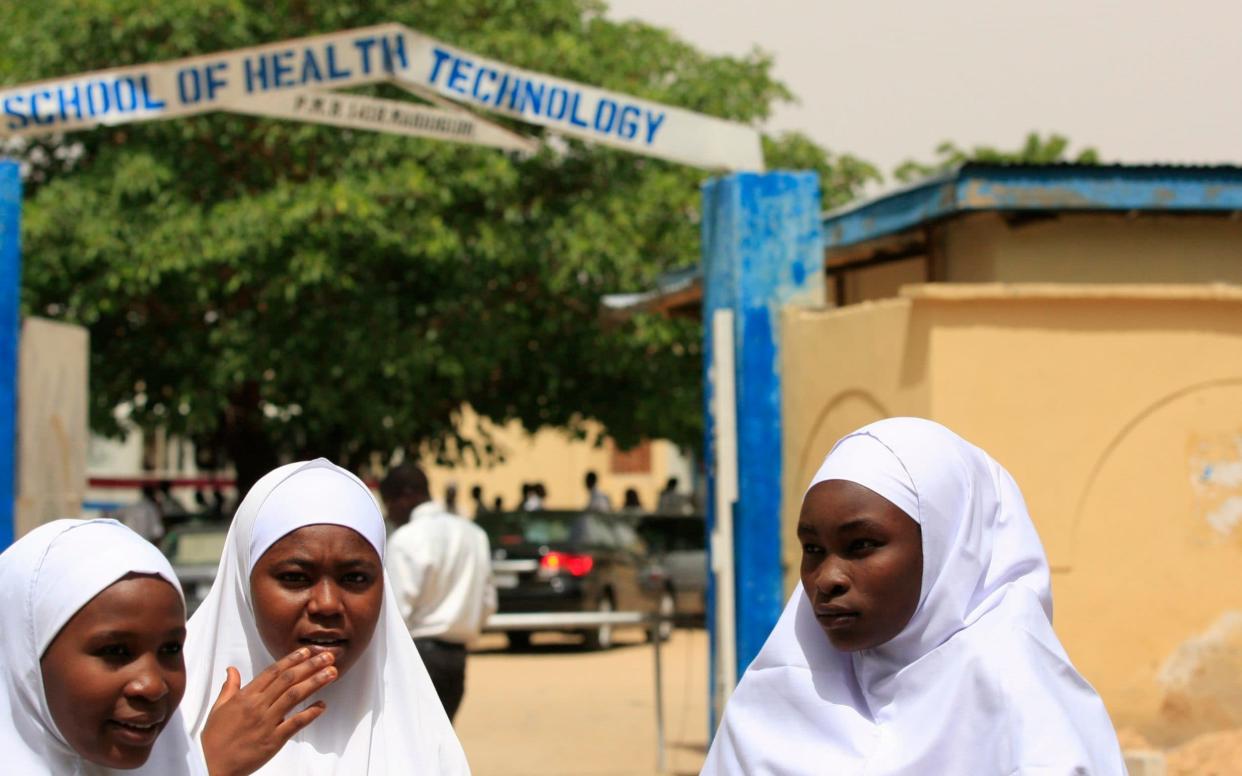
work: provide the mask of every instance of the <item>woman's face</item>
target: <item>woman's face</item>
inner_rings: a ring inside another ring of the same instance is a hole
[[[155,576],[129,575],[105,589],[74,614],[50,644],[40,660],[44,691],[52,717],[69,746],[85,759],[113,769],[134,769],[145,763],[156,740],[182,700],[186,682],[182,648],[185,637],[185,612],[181,597],[169,582]]]
[[[302,647],[309,647],[314,652],[333,652],[336,670],[343,676],[367,647],[373,635],[383,600],[383,578],[381,562],[374,548],[357,532],[338,525],[310,525],[282,537],[263,554],[251,573],[251,588],[258,630],[270,653],[278,659]]]
[[[921,591],[922,563],[921,527],[892,503],[867,488],[849,481],[829,480],[815,485],[805,496],[797,530],[802,549],[801,578],[816,617],[834,647],[846,652],[877,647],[898,635],[916,611]]]

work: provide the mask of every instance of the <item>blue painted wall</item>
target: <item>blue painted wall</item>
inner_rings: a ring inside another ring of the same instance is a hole
[[[775,172],[766,174],[744,173],[710,181],[703,188],[702,236],[706,445],[709,493],[714,493],[716,464],[709,370],[713,357],[712,318],[715,311],[726,308],[734,312],[739,494],[734,513],[738,677],[753,660],[778,618],[784,604],[781,534],[782,439],[779,360],[780,309],[790,303],[822,304],[824,299],[823,244],[818,177],[810,172]],[[713,635],[712,662],[715,666],[715,576],[709,578],[708,628]],[[716,522],[714,499],[708,499],[708,527],[713,530]]]
[[[12,543],[14,537],[17,411],[16,397],[18,361],[19,303],[21,271],[20,266],[20,240],[21,184],[19,164],[0,158],[0,551]]]

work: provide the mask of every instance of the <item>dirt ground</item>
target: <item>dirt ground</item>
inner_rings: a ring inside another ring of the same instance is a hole
[[[639,632],[617,634],[617,645],[605,652],[584,652],[573,637],[537,633],[529,650],[508,653],[502,635],[486,635],[469,658],[465,699],[454,724],[476,776],[646,776],[659,773],[657,765],[653,650]],[[704,757],[707,737],[707,638],[703,629],[678,629],[661,650],[668,774],[698,774]]]

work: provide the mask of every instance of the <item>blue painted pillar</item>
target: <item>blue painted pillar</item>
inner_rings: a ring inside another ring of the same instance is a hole
[[[783,609],[784,597],[781,551],[782,424],[779,355],[781,309],[788,304],[824,304],[823,246],[818,178],[811,172],[740,173],[711,181],[703,186],[702,234],[704,350],[707,435],[705,449],[710,493],[715,494],[717,462],[711,369],[715,355],[711,323],[717,310],[733,311],[733,325],[737,444],[737,499],[733,511],[733,566],[735,578],[736,677],[740,677],[758,652]],[[717,618],[714,574],[709,577],[708,623],[716,666]],[[708,499],[708,528],[713,532],[718,519],[714,497]],[[717,683],[713,675],[711,708],[715,709]]]
[[[19,163],[0,158],[0,551],[10,545],[14,539],[16,494],[15,490],[17,430],[16,403],[18,360],[19,304],[21,274],[20,263],[20,218],[22,195]]]

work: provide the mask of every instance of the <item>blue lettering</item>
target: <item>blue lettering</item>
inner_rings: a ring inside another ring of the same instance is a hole
[[[515,77],[512,81],[512,90],[508,92],[508,108],[511,110],[519,110],[518,103],[521,91],[521,79]],[[499,93],[494,104],[499,107],[506,92],[506,88],[510,82],[510,74],[504,73]]]
[[[301,77],[301,81],[305,83],[312,79],[321,82],[323,79],[318,65],[315,59],[314,51],[308,48],[303,53],[303,61]]]
[[[142,108],[146,110],[162,110],[167,106],[164,101],[152,97],[150,87],[149,76],[143,75],[138,79],[139,89],[142,99]],[[224,67],[223,63],[220,67]]]
[[[14,95],[4,99],[4,113],[12,118],[7,125],[10,130],[16,130],[21,129],[27,126],[29,122],[27,118],[20,110],[20,106],[25,100],[24,96],[20,95]]]
[[[78,84],[74,84],[67,88],[62,87],[58,92],[59,99],[60,117],[63,122],[69,120],[69,108],[73,107],[74,117],[79,120],[83,118],[80,88]]]
[[[408,69],[408,61],[405,48],[405,40],[403,35],[398,34],[390,38],[381,39],[381,45],[385,72],[391,73],[396,69],[395,62],[399,59],[401,69]]]
[[[44,100],[51,101],[51,93],[47,90],[41,90],[30,93],[30,110],[31,116],[36,124],[43,125],[54,123],[55,119],[49,116],[45,120],[40,116],[39,101]]]
[[[578,115],[578,110],[581,102],[582,92],[574,92],[572,99],[571,106],[569,110],[569,120],[572,125],[584,128],[589,126],[587,122],[581,119]]]
[[[429,80],[432,85],[434,85],[440,72],[441,65],[447,60],[453,58],[452,54],[438,47],[433,47],[433,54],[435,60]]]
[[[179,98],[182,105],[196,104],[201,98],[202,89],[199,72],[191,66],[178,72],[177,77]]]
[[[595,130],[605,134],[610,133],[616,120],[617,104],[613,101],[607,98],[601,98],[597,104],[593,125]],[[605,109],[607,109],[606,118],[605,117]]]
[[[260,56],[253,59],[247,59],[244,63],[244,71],[247,93],[254,93],[256,84],[259,90],[266,91],[269,87],[266,57]]]
[[[486,104],[490,101],[490,96],[480,95],[480,88],[485,74],[490,77],[491,82],[495,82],[497,78],[497,72],[491,68],[481,67],[476,72],[473,87],[471,93],[474,99],[478,100]]]
[[[335,53],[335,44],[328,44],[326,48],[328,70],[329,78],[333,80],[348,78],[351,74],[349,70],[338,68]]]
[[[370,50],[376,44],[376,39],[372,37],[368,37],[354,41],[354,45],[359,51],[362,63],[362,71],[364,75],[371,72]]]
[[[641,116],[641,111],[637,106],[631,105],[627,105],[621,108],[617,131],[620,136],[625,139],[633,139],[637,133],[638,129],[638,120]]]
[[[131,78],[126,77],[116,79],[113,86],[115,97],[117,111],[121,113],[127,113],[135,111],[138,105],[138,99],[137,90]]]
[[[453,63],[446,83],[446,87],[463,95],[467,94],[466,93],[463,82],[467,80],[469,71],[474,67],[473,63],[467,60],[456,58]]]
[[[647,145],[651,145],[658,130],[659,130],[666,118],[664,111],[657,114],[646,110],[648,126],[646,140]]]
[[[227,85],[227,80],[222,77],[217,77],[217,73],[226,70],[228,65],[227,62],[218,62],[207,65],[205,69],[207,92],[207,100],[214,100],[218,91]],[[164,103],[161,101],[156,104],[148,103],[147,108],[165,108]],[[147,77],[143,76],[142,80],[143,84],[144,94],[146,93],[147,81]]]
[[[295,55],[294,50],[287,50],[282,52],[272,55],[273,81],[276,88],[283,88],[296,86],[297,82],[290,80],[286,80],[285,77],[293,72],[293,66],[284,62],[287,59],[292,59]]]
[[[85,89],[88,111],[90,116],[95,116],[105,114],[109,112],[111,103],[111,93],[106,83],[99,81],[93,81],[88,83]],[[99,99],[99,105],[96,104],[94,91],[97,87]]]
[[[568,92],[562,87],[553,87],[550,91],[548,96],[547,117],[553,119],[560,120],[564,118],[568,105]],[[559,96],[560,100],[559,105],[555,102]],[[556,108],[552,107],[557,104]]]
[[[531,112],[538,116],[542,111],[542,108],[545,85],[541,83],[539,84],[526,80],[523,84],[524,89],[518,110],[523,113],[527,112],[528,106],[533,105]]]

